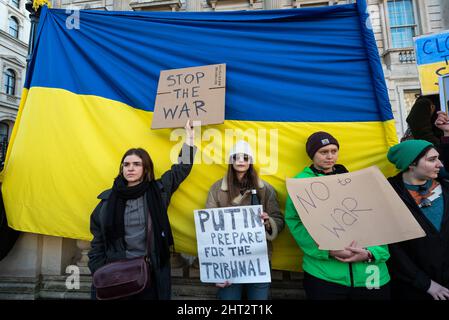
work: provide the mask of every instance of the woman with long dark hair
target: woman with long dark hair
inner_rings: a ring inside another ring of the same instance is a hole
[[[89,254],[89,267],[93,275],[100,268],[111,262],[143,256],[147,256],[150,262],[150,284],[143,291],[127,298],[132,299],[153,299],[157,300],[170,299],[171,295],[170,254],[170,248],[173,244],[173,238],[167,213],[167,209],[172,195],[190,172],[193,164],[193,160],[196,149],[193,145],[194,133],[189,121],[186,125],[186,142],[183,146],[177,164],[174,165],[158,179],[155,179],[152,159],[144,149],[136,148],[128,150],[121,159],[118,175],[115,179],[112,188],[101,193],[98,197],[101,201],[92,213],[90,226],[93,237]]]
[[[249,144],[240,139],[233,147],[229,155],[229,162],[227,173],[225,177],[214,183],[210,189],[207,200],[206,207],[211,208],[254,205],[259,204],[263,206],[263,212],[261,216],[264,222],[268,244],[268,249],[269,257],[271,257],[272,249],[271,241],[275,239],[284,226],[284,221],[283,216],[280,210],[275,190],[270,184],[260,179],[253,164],[254,160],[254,156]],[[245,293],[248,300],[267,300],[269,297],[270,287],[270,283],[232,284],[226,280],[226,282],[217,284],[218,290],[218,298],[222,300],[240,300]],[[255,198],[257,196],[257,203],[253,203]]]
[[[441,130],[434,125],[439,109],[438,95],[431,95],[429,96],[419,96],[412,107],[406,121],[408,125],[409,135],[404,139],[417,139],[429,141],[437,147],[440,143],[440,139],[443,134]]]

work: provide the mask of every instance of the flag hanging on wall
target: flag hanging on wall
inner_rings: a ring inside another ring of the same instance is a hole
[[[311,163],[305,152],[305,143],[308,136],[315,131],[328,131],[338,139],[341,147],[339,161],[352,171],[377,164],[386,176],[395,172],[385,159],[388,148],[397,142],[393,117],[377,48],[364,1],[355,4],[303,9],[233,12],[132,12],[74,11],[42,8],[34,52],[27,74],[20,107],[8,151],[2,187],[8,220],[11,227],[18,230],[49,235],[90,240],[89,222],[90,214],[98,203],[97,195],[110,187],[118,171],[121,157],[130,147],[144,147],[154,160],[157,177],[170,167],[183,143],[179,129],[150,130],[159,76],[162,70],[226,63],[226,107],[224,124],[196,128],[196,143],[200,148],[193,170],[172,198],[169,213],[177,252],[196,254],[196,244],[193,210],[204,208],[208,190],[213,183],[225,175],[227,155],[234,141],[243,137],[249,141],[256,155],[256,165],[262,178],[275,187],[282,209],[287,195],[285,179],[293,176]],[[300,266],[300,252],[286,227],[274,244],[273,269],[298,270]]]

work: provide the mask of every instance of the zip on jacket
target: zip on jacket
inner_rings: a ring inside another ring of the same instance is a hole
[[[349,268],[350,280],[350,284],[351,288],[354,287],[354,282],[353,271],[353,267],[352,262],[347,263],[349,264]]]

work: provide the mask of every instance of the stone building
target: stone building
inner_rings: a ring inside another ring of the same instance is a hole
[[[405,119],[420,87],[413,48],[413,36],[439,32],[449,28],[449,1],[443,0],[367,0],[373,28],[383,68],[395,119],[398,136],[402,135],[406,128]],[[88,298],[91,278],[86,267],[88,246],[87,242],[27,233],[23,233],[7,258],[0,262],[0,298],[25,299],[48,298]],[[0,137],[9,136],[20,98],[20,89],[24,82],[28,35],[28,26],[23,0],[0,0],[0,68],[2,72],[0,96]],[[52,0],[53,7],[99,10],[188,11],[259,10],[310,7],[352,3],[352,0],[154,0]],[[192,268],[178,256],[173,262],[173,290],[175,299],[201,298],[214,298],[215,287],[199,284],[198,271]],[[301,287],[301,273],[274,271],[272,295],[275,299],[304,297]],[[80,271],[80,288],[69,289],[72,285],[68,276],[73,274],[72,265],[78,266]]]
[[[7,145],[16,117],[21,96],[21,91],[25,80],[26,64],[26,60],[28,52],[28,42],[30,25],[27,13],[25,9],[25,0],[0,0],[0,71],[1,75],[0,80],[0,165],[2,168]]]

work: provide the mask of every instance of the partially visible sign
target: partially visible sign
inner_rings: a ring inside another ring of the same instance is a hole
[[[425,233],[406,206],[377,167],[373,166],[365,169],[350,173],[301,179],[287,179],[287,189],[302,222],[321,250],[342,250],[355,240],[359,247],[365,247],[393,243],[425,236]]]
[[[445,31],[441,33],[422,36],[414,38],[415,43],[416,61],[418,69],[421,86],[422,95],[439,94],[438,81],[438,77],[440,76],[449,74],[449,31]]]
[[[270,268],[267,251],[267,244],[264,225],[261,218],[262,205],[254,206],[231,207],[195,210],[194,215],[196,230],[201,281],[207,283],[223,283],[227,281],[234,283],[262,283],[271,282]]]
[[[226,64],[218,64],[205,66],[161,71],[158,86],[157,95],[155,103],[152,125],[152,129],[183,127],[188,119],[201,121],[201,125],[224,123],[225,98],[226,76]]]
[[[449,75],[447,75],[439,78],[439,89],[441,110],[447,113],[449,110]]]

